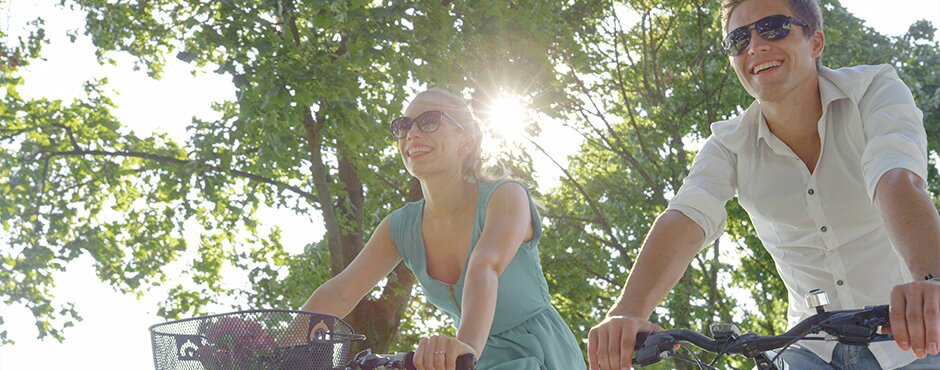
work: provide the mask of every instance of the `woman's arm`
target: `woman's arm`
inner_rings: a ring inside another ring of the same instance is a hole
[[[372,288],[396,266],[402,260],[391,239],[390,228],[390,217],[386,217],[375,230],[372,236],[363,249],[351,263],[339,274],[318,287],[299,310],[328,314],[344,318]],[[297,314],[291,322],[279,341],[278,346],[287,346],[305,344],[309,338],[307,331],[310,326],[309,316]]]
[[[461,310],[464,314],[457,332],[457,339],[474,347],[478,356],[482,354],[494,317],[500,275],[511,261],[523,242],[533,237],[532,218],[528,196],[524,188],[516,183],[509,182],[499,186],[493,193],[487,206],[486,220],[480,237],[471,255],[466,272]]]
[[[391,271],[402,259],[390,238],[390,215],[382,221],[357,257],[339,274],[326,282],[316,289],[299,310],[329,314],[340,317],[345,317],[359,302],[382,278],[388,275]],[[309,317],[304,315],[297,315],[290,324],[278,345],[283,346],[297,345],[306,343],[306,331],[309,326]]]
[[[300,309],[306,311],[325,313],[345,318],[366,294],[372,290],[380,280],[388,275],[398,264],[402,259],[391,239],[390,224],[390,216],[387,216],[378,226],[371,237],[357,257],[339,274],[326,282],[316,289]]]

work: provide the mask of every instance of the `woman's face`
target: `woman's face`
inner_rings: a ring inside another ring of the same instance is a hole
[[[461,165],[463,160],[472,148],[472,137],[453,120],[454,115],[452,107],[442,98],[431,95],[424,95],[412,102],[406,110],[405,116],[413,119],[417,118],[423,113],[430,111],[439,111],[445,114],[427,114],[422,119],[429,117],[440,120],[437,130],[429,133],[421,130],[418,124],[413,124],[398,141],[398,148],[404,164],[409,173],[420,179],[429,175],[443,173],[461,174]]]

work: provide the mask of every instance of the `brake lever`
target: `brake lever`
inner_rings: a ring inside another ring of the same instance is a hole
[[[878,334],[878,328],[885,325],[889,324],[886,305],[879,307],[871,307],[865,311],[848,314],[835,312],[829,317],[819,323],[822,329],[827,333],[835,336],[839,343],[850,345],[860,345],[867,346],[869,343],[881,341],[893,340],[893,336],[889,334]]]
[[[370,368],[391,367],[396,366],[400,367],[403,361],[403,356],[387,356],[385,357],[376,355],[370,349],[366,349],[359,352],[349,364],[347,364],[347,368],[351,368],[355,369],[362,368]]]
[[[645,366],[653,364],[674,355],[679,345],[679,341],[669,334],[659,333],[642,332],[637,334],[637,339],[636,343],[642,343],[636,349],[633,364],[639,366]]]

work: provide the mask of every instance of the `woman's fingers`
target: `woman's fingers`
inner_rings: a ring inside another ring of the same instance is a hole
[[[429,338],[424,338],[420,340],[413,359],[413,364],[417,370],[428,370],[425,364],[430,364],[428,353],[433,351],[433,349],[429,350],[428,346]]]

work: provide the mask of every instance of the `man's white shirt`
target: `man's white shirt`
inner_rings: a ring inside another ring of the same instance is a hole
[[[775,260],[777,269],[789,292],[788,322],[790,326],[814,314],[815,310],[805,304],[803,296],[812,289],[826,290],[831,302],[827,310],[859,308],[869,305],[888,304],[892,287],[912,280],[903,260],[891,245],[884,223],[873,205],[873,198],[878,181],[885,172],[897,168],[907,169],[927,180],[927,144],[922,112],[916,107],[910,91],[890,65],[852,67],[835,70],[820,68],[818,81],[823,112],[818,124],[821,152],[813,174],[788,146],[770,131],[761,112],[760,101],[755,101],[742,116],[712,124],[712,135],[695,158],[691,171],[668,207],[683,213],[703,229],[708,243],[718,238],[723,231],[726,219],[725,204],[734,195],[748,213],[760,240]],[[869,346],[883,368],[892,368],[904,365],[914,360],[912,353],[900,351],[894,342],[882,342]],[[829,363],[835,342],[803,341],[800,345],[813,351]]]

